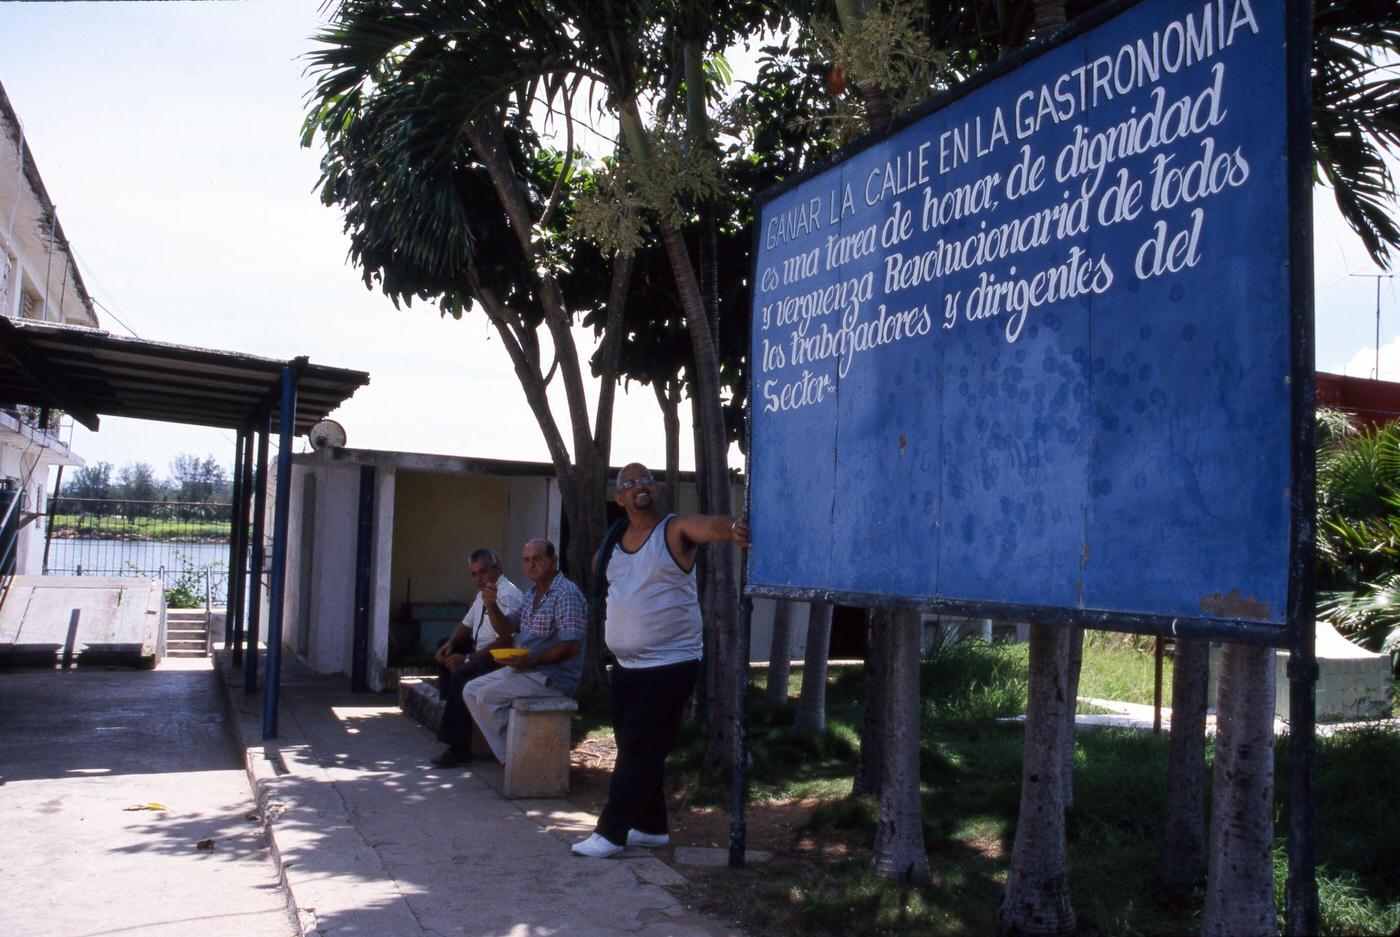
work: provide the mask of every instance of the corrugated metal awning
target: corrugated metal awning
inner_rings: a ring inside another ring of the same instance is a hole
[[[280,384],[282,368],[293,367],[298,373],[294,433],[303,434],[370,381],[366,372],[310,364],[304,357],[287,361],[118,336],[101,330],[0,317],[0,402],[61,409],[94,431],[101,415],[238,429],[252,428],[263,415],[270,413],[274,428],[281,431]]]

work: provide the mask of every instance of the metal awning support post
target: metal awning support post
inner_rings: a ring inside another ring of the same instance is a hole
[[[254,487],[247,641],[244,665],[245,679],[245,693],[251,695],[257,691],[257,650],[261,613],[262,571],[264,563],[264,521],[266,510],[266,486],[270,423],[270,411],[260,417],[261,427],[259,431]]]
[[[282,369],[279,420],[279,446],[274,507],[273,550],[269,599],[269,616],[267,640],[267,668],[264,698],[263,739],[277,738],[277,711],[279,700],[287,544],[289,532],[289,504],[291,485],[292,447],[295,428],[298,369],[291,364]]]
[[[253,485],[253,444],[252,435],[254,431],[251,427],[240,431],[244,439],[241,463],[236,468],[236,473],[241,476],[240,496],[236,504],[237,527],[236,610],[233,639],[233,665],[242,665],[245,628],[247,621],[247,604],[250,537],[248,530],[251,512],[249,506]]]
[[[351,690],[355,693],[369,693],[368,674],[368,661],[370,604],[371,592],[370,588],[372,548],[374,499],[377,469],[371,465],[361,466],[360,476],[353,628]]]
[[[230,508],[230,527],[228,572],[226,581],[224,644],[232,647],[237,603],[237,576],[239,552],[239,534],[240,502],[243,481],[242,474],[243,451],[246,445],[246,434],[242,429],[236,433],[234,467]]]

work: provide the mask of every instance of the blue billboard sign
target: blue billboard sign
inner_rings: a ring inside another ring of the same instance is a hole
[[[985,614],[1136,616],[1151,622],[1216,621],[1282,627],[1289,617],[1291,560],[1302,520],[1294,506],[1298,328],[1293,309],[1285,4],[1258,0],[1152,0],[1125,7],[1010,68],[951,93],[880,139],[764,197],[757,217],[751,356],[750,592],[764,595],[838,598]]]

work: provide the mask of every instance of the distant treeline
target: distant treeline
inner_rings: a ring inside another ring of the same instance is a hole
[[[128,463],[116,471],[111,463],[97,462],[65,475],[57,493],[60,503],[53,506],[54,513],[67,514],[78,513],[121,514],[131,517],[195,517],[220,515],[218,507],[231,503],[232,486],[226,470],[211,455],[202,459],[192,454],[180,454],[170,463],[168,476],[158,477],[149,463],[139,462]]]

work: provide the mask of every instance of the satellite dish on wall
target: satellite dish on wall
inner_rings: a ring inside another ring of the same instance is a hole
[[[327,448],[342,447],[346,444],[347,438],[346,432],[342,425],[335,420],[325,419],[314,425],[308,434],[312,448],[319,451]]]

